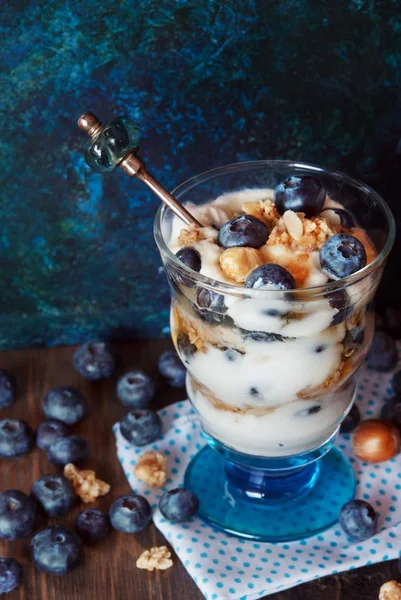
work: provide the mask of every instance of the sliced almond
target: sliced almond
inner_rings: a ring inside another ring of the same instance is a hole
[[[283,217],[284,223],[288,232],[292,238],[299,242],[303,234],[303,225],[301,220],[298,216],[294,211],[289,210],[284,213]]]

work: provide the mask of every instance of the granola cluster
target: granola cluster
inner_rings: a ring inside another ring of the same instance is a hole
[[[165,570],[170,568],[173,564],[171,557],[171,553],[165,545],[160,547],[153,547],[149,550],[144,551],[137,560],[136,564],[137,568],[141,569],[145,569],[149,571],[160,570]]]
[[[166,482],[167,476],[167,458],[163,453],[152,451],[148,451],[139,457],[138,461],[135,466],[134,471],[135,476],[140,480],[147,483],[153,487],[162,488]]]
[[[96,473],[92,470],[81,470],[71,463],[67,463],[64,468],[64,476],[71,481],[76,493],[81,499],[85,503],[93,502],[100,496],[106,495],[110,491],[111,487],[108,483],[96,478]]]

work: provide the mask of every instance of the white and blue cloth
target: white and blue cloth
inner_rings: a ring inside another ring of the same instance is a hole
[[[327,575],[399,557],[400,552],[401,524],[401,454],[382,464],[369,464],[356,459],[350,450],[350,435],[341,435],[337,444],[352,463],[357,479],[356,497],[370,502],[379,514],[379,530],[374,537],[362,543],[351,542],[337,525],[317,536],[291,543],[258,543],[230,536],[209,526],[196,516],[186,523],[174,524],[163,518],[157,506],[163,490],[152,488],[137,479],[133,473],[138,456],[148,450],[157,450],[168,456],[168,477],[165,489],[171,489],[182,485],[185,471],[192,457],[204,446],[199,419],[187,400],[170,406],[160,411],[163,422],[163,435],[156,443],[140,448],[131,447],[121,435],[117,423],[114,427],[118,457],[132,490],[147,497],[154,510],[153,520],[156,526],[165,536],[207,600],[252,600]],[[364,418],[378,417],[384,400],[391,396],[390,380],[392,374],[378,374],[362,368],[358,378],[357,404]]]

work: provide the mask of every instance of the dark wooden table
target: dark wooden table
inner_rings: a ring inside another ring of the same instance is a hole
[[[114,532],[96,547],[85,549],[84,564],[64,577],[50,576],[35,571],[30,559],[29,539],[6,543],[1,541],[1,556],[13,556],[21,562],[24,568],[24,580],[19,589],[9,594],[9,599],[30,600],[155,600],[202,600],[202,595],[178,559],[174,555],[174,565],[169,571],[148,573],[135,567],[136,559],[145,548],[166,543],[163,537],[152,524],[136,536]],[[63,348],[26,350],[0,353],[0,367],[10,370],[17,379],[19,388],[18,398],[14,405],[1,411],[2,418],[11,416],[26,419],[35,429],[44,418],[41,406],[45,393],[54,387],[61,385],[73,385],[85,393],[89,403],[89,415],[74,428],[74,432],[86,438],[90,444],[90,459],[87,466],[94,469],[100,477],[111,484],[111,493],[90,506],[107,510],[113,498],[130,491],[116,456],[112,425],[126,412],[118,402],[115,393],[116,378],[99,382],[86,382],[72,367],[73,347]],[[380,586],[386,581],[399,578],[397,562],[392,561],[362,569],[324,578],[268,597],[273,600],[377,600]],[[48,461],[44,453],[35,448],[29,455],[14,461],[1,460],[1,490],[16,488],[29,493],[33,482],[40,476],[57,471]],[[118,345],[120,360],[119,373],[130,367],[143,367],[157,377],[157,359],[163,350],[171,346],[171,342],[165,341],[125,343]],[[160,380],[156,408],[185,398],[185,391],[170,388]],[[76,513],[84,507],[81,503],[66,517],[57,519],[58,523],[72,528]]]

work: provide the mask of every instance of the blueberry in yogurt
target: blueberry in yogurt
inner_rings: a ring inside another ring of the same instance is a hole
[[[329,238],[320,250],[320,263],[323,270],[330,278],[337,280],[349,276],[363,268],[367,262],[367,257],[365,249],[363,245],[356,237],[346,234],[335,234]]]
[[[176,253],[176,257],[186,266],[193,271],[198,273],[201,269],[202,262],[200,253],[196,249],[191,246],[185,246]],[[179,273],[177,276],[178,283],[180,283],[188,287],[194,287],[195,285],[191,278]]]
[[[213,291],[206,288],[199,288],[197,291],[197,303],[199,307],[206,309],[214,310],[223,313],[227,311],[227,307],[225,306],[224,297],[223,295]]]
[[[240,247],[258,248],[267,242],[269,231],[266,224],[259,219],[251,215],[246,214],[225,223],[219,232],[219,245],[225,248]]]
[[[252,271],[248,276],[245,282],[245,287],[255,289],[284,290],[296,289],[296,283],[294,278],[288,270],[281,266],[276,264],[263,264]]]
[[[326,192],[321,182],[317,178],[310,176],[302,176],[300,177],[294,176],[288,178],[277,186],[274,192],[274,200],[277,211],[282,214],[288,210],[296,212],[302,212],[309,217],[319,214],[323,207],[326,196]]]
[[[351,315],[352,309],[349,305],[349,298],[347,292],[343,289],[337,290],[331,293],[327,296],[329,303],[331,307],[337,309],[337,313],[332,317],[331,325],[334,326],[339,324],[346,320]]]
[[[188,363],[189,360],[197,350],[196,346],[190,342],[188,335],[184,333],[180,333],[177,338],[177,345],[179,353],[184,357],[183,361]]]

